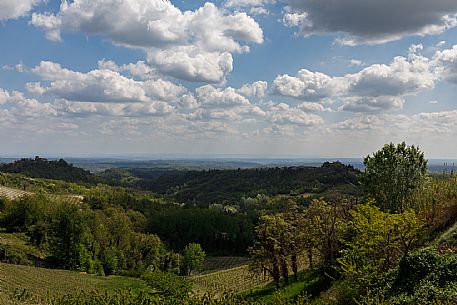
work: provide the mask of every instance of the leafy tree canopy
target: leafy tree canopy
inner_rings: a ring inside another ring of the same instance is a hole
[[[364,164],[366,168],[361,180],[363,186],[368,194],[375,199],[377,204],[384,210],[395,212],[402,212],[407,205],[408,196],[423,185],[427,176],[427,162],[422,151],[417,146],[407,146],[404,142],[395,146],[393,143],[387,144],[380,150],[376,152],[371,156],[367,156],[364,160]]]

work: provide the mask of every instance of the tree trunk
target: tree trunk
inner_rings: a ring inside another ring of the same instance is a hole
[[[297,277],[298,269],[297,254],[295,253],[293,253],[291,257],[291,265],[293,273],[294,273],[294,277],[295,281],[298,281],[298,275]]]

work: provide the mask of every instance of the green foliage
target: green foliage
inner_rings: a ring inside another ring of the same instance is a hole
[[[197,271],[201,270],[206,255],[199,243],[190,243],[184,248],[183,255],[183,269],[187,275],[190,275],[193,271]]]
[[[368,156],[364,159],[365,171],[362,175],[361,181],[366,191],[375,199],[377,204],[384,210],[395,212],[404,210],[409,205],[408,198],[414,191],[423,186],[427,175],[427,161],[422,153],[417,146],[407,146],[404,142],[395,146],[393,143],[387,144],[380,150],[374,153],[373,156]]]
[[[367,287],[370,287],[379,281],[388,270],[396,265],[400,258],[408,254],[417,238],[422,227],[421,222],[417,219],[417,215],[411,210],[405,212],[401,214],[390,214],[382,211],[377,207],[370,204],[358,204],[350,212],[351,218],[345,225],[345,231],[343,235],[342,240],[346,248],[341,251],[341,256],[338,260],[343,274],[351,280],[355,289]]]
[[[332,267],[340,249],[339,239],[341,228],[345,216],[343,212],[345,208],[345,203],[338,204],[331,204],[321,200],[315,200],[306,208],[301,210],[292,203],[287,212],[263,216],[260,224],[256,227],[257,239],[250,251],[252,260],[251,269],[258,273],[268,273],[279,288],[279,279],[282,277],[287,285],[289,276],[289,268],[294,274],[295,278],[300,267],[299,263],[303,260],[303,256],[306,252],[309,268],[313,268],[315,263],[319,263],[327,267]],[[327,272],[332,272],[332,268],[328,268]],[[320,254],[317,260],[315,253]]]
[[[402,259],[398,267],[390,272],[380,288],[374,289],[371,293],[373,298],[384,299],[384,304],[409,304],[455,304],[457,301],[457,255],[450,253],[440,253],[436,248],[428,247],[410,253]]]
[[[281,275],[287,282],[288,278],[288,253],[287,249],[291,240],[289,227],[292,225],[286,221],[281,214],[263,216],[260,224],[256,227],[257,239],[250,251],[252,260],[251,265],[251,269],[258,273],[268,273],[274,281],[278,288]]]
[[[115,247],[108,247],[104,252],[103,260],[103,264],[104,270],[106,275],[110,275],[115,274],[118,268],[119,263],[117,253],[117,251]]]
[[[28,257],[26,250],[20,247],[15,246],[11,245],[0,245],[0,262],[23,265],[29,265],[32,263],[30,259]]]
[[[171,206],[151,213],[149,220],[149,226],[148,231],[156,234],[174,249],[181,250],[188,244],[194,242],[199,243],[208,253],[227,254],[241,254],[246,252],[247,247],[251,245],[254,238],[254,229],[253,220],[245,215],[228,213],[212,209],[205,209],[194,207],[186,208]]]
[[[119,291],[114,294],[105,294],[97,292],[86,293],[82,293],[75,295],[66,295],[62,297],[53,298],[51,301],[53,305],[109,305],[113,304],[124,305],[142,305],[146,304],[155,305],[175,305],[179,304],[184,305],[258,305],[269,304],[264,302],[247,299],[237,295],[225,294],[219,298],[214,298],[210,295],[198,296],[192,295],[184,297],[166,297],[155,295],[148,293],[142,293],[136,295],[128,291]],[[305,305],[310,304],[309,297],[305,295],[299,295],[295,300],[290,300],[285,296],[276,292],[272,303],[276,305]]]
[[[133,179],[126,184],[120,185],[131,186],[169,196],[176,201],[191,204],[196,204],[204,208],[214,203],[222,203],[237,202],[243,197],[254,197],[258,194],[274,195],[285,194],[319,193],[340,184],[357,184],[357,178],[359,171],[350,166],[346,166],[338,162],[325,164],[321,167],[311,167],[259,168],[230,170],[178,171],[169,171],[141,168],[124,170],[121,177],[125,177],[125,171],[129,171]],[[111,172],[113,176],[103,174],[103,178],[118,180],[118,171]]]
[[[60,204],[51,216],[50,231],[50,245],[51,261],[58,266],[65,269],[79,270],[81,266],[81,257],[84,247],[83,242],[84,225],[81,213],[77,206],[69,206],[64,204]]]
[[[163,272],[159,270],[156,270],[152,272],[147,272],[143,274],[142,279],[152,288],[162,295],[169,297],[172,296],[180,297],[184,297],[188,295],[192,290],[192,286],[190,282],[186,279],[178,276],[172,273]]]
[[[18,173],[35,178],[42,178],[67,181],[69,182],[88,183],[93,183],[97,182],[97,178],[88,171],[75,167],[62,159],[55,161],[49,161],[43,158],[35,157],[35,159],[24,159],[18,160],[12,163],[2,164],[0,166],[0,172],[13,173]]]
[[[0,214],[0,227],[6,228],[7,232],[27,232],[32,225],[43,219],[48,205],[48,201],[45,196],[38,194],[40,195],[22,197],[13,202],[7,200],[5,203],[2,214]]]

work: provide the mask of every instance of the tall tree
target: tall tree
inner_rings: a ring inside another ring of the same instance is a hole
[[[200,270],[203,265],[204,260],[206,255],[202,248],[201,248],[200,244],[194,243],[189,243],[185,248],[183,254],[183,258],[184,270],[186,270],[187,275],[191,275],[192,271]]]
[[[395,212],[402,212],[407,206],[407,200],[409,195],[414,191],[422,186],[427,176],[427,161],[422,153],[417,146],[407,146],[404,142],[395,146],[393,143],[387,144],[380,150],[374,153],[373,156],[368,156],[364,159],[365,171],[362,176],[362,183],[366,191],[372,198],[376,200],[376,204],[384,210]]]
[[[80,268],[81,264],[81,256],[83,249],[83,243],[84,225],[82,216],[78,207],[74,205],[61,204],[55,211],[52,216],[50,240],[50,249],[52,258],[61,268],[76,270]]]

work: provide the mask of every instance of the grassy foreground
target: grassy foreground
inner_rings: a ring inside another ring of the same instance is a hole
[[[50,296],[56,296],[68,294],[75,294],[83,291],[88,292],[96,290],[103,292],[111,293],[118,289],[130,289],[134,292],[138,292],[143,289],[149,289],[142,280],[132,278],[117,276],[102,277],[91,275],[82,274],[76,272],[61,270],[54,270],[27,266],[15,265],[0,263],[0,305],[21,304],[36,304],[46,299]]]

